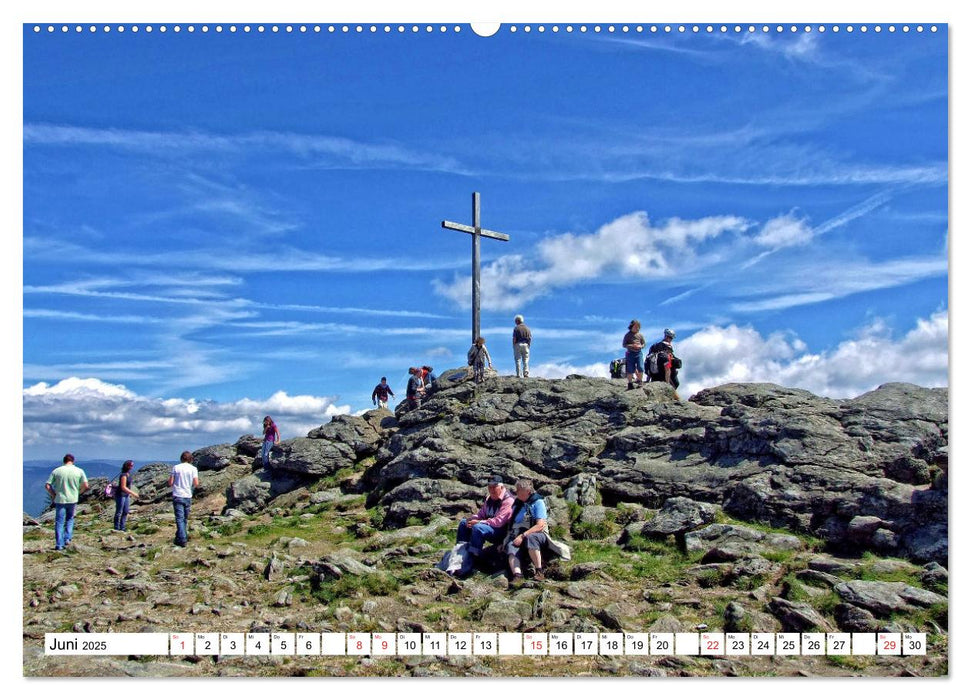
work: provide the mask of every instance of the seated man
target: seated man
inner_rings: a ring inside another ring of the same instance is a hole
[[[513,496],[506,490],[500,477],[494,475],[488,482],[488,497],[474,517],[462,519],[458,527],[457,543],[469,542],[468,552],[473,560],[481,554],[485,541],[497,544],[503,540],[512,514]]]
[[[532,480],[522,479],[516,482],[516,500],[512,509],[512,521],[505,545],[510,571],[512,575],[511,582],[515,584],[521,583],[523,578],[520,562],[520,556],[523,550],[527,551],[534,568],[533,580],[540,581],[546,580],[543,571],[542,548],[550,543],[547,521],[547,511],[545,502],[539,494],[535,493]]]

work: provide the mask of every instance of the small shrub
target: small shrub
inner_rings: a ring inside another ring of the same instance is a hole
[[[608,538],[611,534],[612,530],[609,523],[605,522],[599,523],[574,523],[572,530],[575,538],[581,540],[600,540]]]

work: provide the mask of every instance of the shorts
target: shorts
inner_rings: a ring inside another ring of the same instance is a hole
[[[637,372],[643,373],[644,369],[643,355],[642,351],[633,352],[627,351],[625,358],[626,364],[626,374],[631,375]]]
[[[514,537],[510,539],[505,550],[507,555],[517,555],[524,548],[532,550],[540,550],[548,541],[548,537],[544,532],[527,534],[523,539],[523,544],[518,547],[513,544]]]

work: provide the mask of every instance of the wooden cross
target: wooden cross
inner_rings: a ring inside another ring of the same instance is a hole
[[[480,196],[479,192],[473,192],[473,227],[448,221],[442,221],[442,227],[472,234],[472,266],[473,270],[472,277],[472,343],[480,336],[480,236],[486,237],[502,241],[509,241],[508,235],[481,228],[480,223]]]

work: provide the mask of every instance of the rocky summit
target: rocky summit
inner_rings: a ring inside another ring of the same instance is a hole
[[[948,391],[891,383],[854,399],[838,401],[770,384],[727,384],[681,400],[668,385],[653,382],[629,391],[624,382],[578,376],[555,380],[490,377],[476,387],[461,368],[440,375],[420,408],[340,416],[302,437],[280,442],[264,465],[254,435],[194,452],[201,480],[193,505],[188,548],[174,548],[167,465],[142,466],[134,480],[141,497],[133,507],[128,534],[111,531],[113,507],[99,482],[82,498],[73,543],[65,552],[53,552],[53,512],[24,520],[24,671],[26,675],[206,676],[211,675],[708,675],[947,675],[948,459]],[[917,657],[466,657],[139,657],[44,657],[44,632],[464,631],[673,632],[700,630],[761,632],[927,632],[928,655]],[[487,559],[471,576],[458,581],[433,567],[453,542],[458,518],[475,512],[493,474],[510,483],[530,477],[548,503],[553,536],[569,543],[574,557],[548,563],[545,581],[510,587],[498,560]]]

